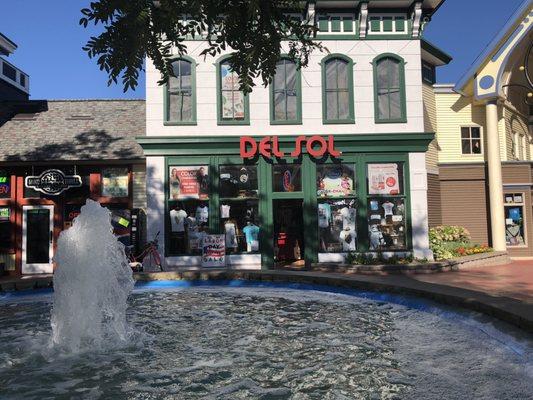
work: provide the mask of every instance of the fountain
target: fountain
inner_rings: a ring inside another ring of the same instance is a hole
[[[113,234],[109,211],[98,203],[89,199],[81,209],[81,214],[75,219],[71,228],[62,232],[59,238],[55,260],[57,267],[54,276],[54,285],[53,306],[51,320],[53,346],[72,352],[79,352],[89,348],[98,348],[104,345],[116,346],[128,342],[128,328],[126,322],[127,299],[133,288],[134,282],[124,251],[124,247]]]

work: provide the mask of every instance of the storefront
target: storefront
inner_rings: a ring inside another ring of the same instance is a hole
[[[427,231],[418,227],[420,211],[424,207],[427,228],[427,208],[418,202],[427,189],[424,174],[416,172],[418,165],[424,166],[424,154],[433,134],[377,134],[373,135],[344,135],[237,137],[146,137],[138,139],[147,157],[148,219],[149,235],[158,231],[164,232],[164,253],[168,267],[202,266],[202,238],[211,234],[223,234],[225,239],[225,266],[261,266],[265,268],[291,263],[340,262],[350,253],[367,253],[388,255],[427,254]],[[425,238],[417,237],[419,231],[425,232]]]
[[[15,275],[52,273],[54,269],[53,259],[58,237],[62,231],[69,228],[87,199],[95,200],[110,210],[114,233],[126,244],[140,245],[144,239],[143,220],[145,201],[145,164],[140,148],[134,140],[135,136],[143,133],[144,113],[144,101],[49,101],[46,111],[36,114],[18,114],[0,128],[4,144],[0,153],[0,264],[3,274]],[[126,134],[120,124],[123,117],[128,117],[131,133]],[[52,138],[46,136],[50,131],[61,132]]]

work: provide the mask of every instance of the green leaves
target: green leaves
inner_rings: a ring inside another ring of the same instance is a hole
[[[81,10],[82,16],[78,24],[85,27],[90,23],[102,25],[103,31],[99,36],[90,38],[82,49],[92,58],[96,58],[97,65],[109,75],[108,84],[117,83],[120,78],[125,91],[136,88],[140,71],[144,68],[144,61],[147,56],[161,73],[161,84],[167,82],[171,73],[170,56],[187,54],[185,41],[194,38],[205,38],[205,46],[200,54],[204,57],[216,57],[229,48],[233,50],[229,59],[233,69],[239,76],[242,91],[250,92],[255,84],[254,79],[260,77],[265,86],[270,82],[275,72],[277,62],[281,53],[286,53],[301,66],[307,65],[312,50],[328,51],[321,44],[312,41],[317,28],[306,24],[294,17],[305,13],[300,1],[294,0],[132,0],[100,0],[91,2],[90,6]]]

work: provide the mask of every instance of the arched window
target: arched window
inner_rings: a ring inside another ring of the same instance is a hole
[[[232,69],[229,60],[229,56],[224,56],[217,62],[217,93],[218,123],[222,125],[241,125],[249,124],[249,98],[240,89],[239,77]]]
[[[182,57],[172,61],[172,68],[173,76],[170,76],[166,86],[165,109],[165,123],[169,125],[192,125],[196,124],[196,99],[195,76],[195,69],[196,65],[193,59],[186,57]]]
[[[322,97],[323,121],[325,124],[332,123],[354,123],[354,107],[353,84],[353,63],[351,59],[345,56],[339,55],[329,55],[322,60],[322,81],[323,99]]]
[[[374,70],[374,91],[375,113],[376,123],[396,123],[407,122],[406,115],[405,85],[404,66],[404,62],[402,58],[394,54],[387,53],[376,57],[373,62]]]
[[[276,72],[271,85],[271,100],[270,104],[271,110],[271,124],[301,124],[301,111],[302,107],[301,100],[301,76],[300,71],[297,67],[296,63],[291,60],[283,57],[276,65]]]

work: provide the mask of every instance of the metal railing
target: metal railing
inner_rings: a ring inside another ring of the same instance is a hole
[[[28,94],[29,94],[29,76],[21,70],[10,63],[4,59],[0,57],[0,79],[4,80],[13,86],[19,89]]]

